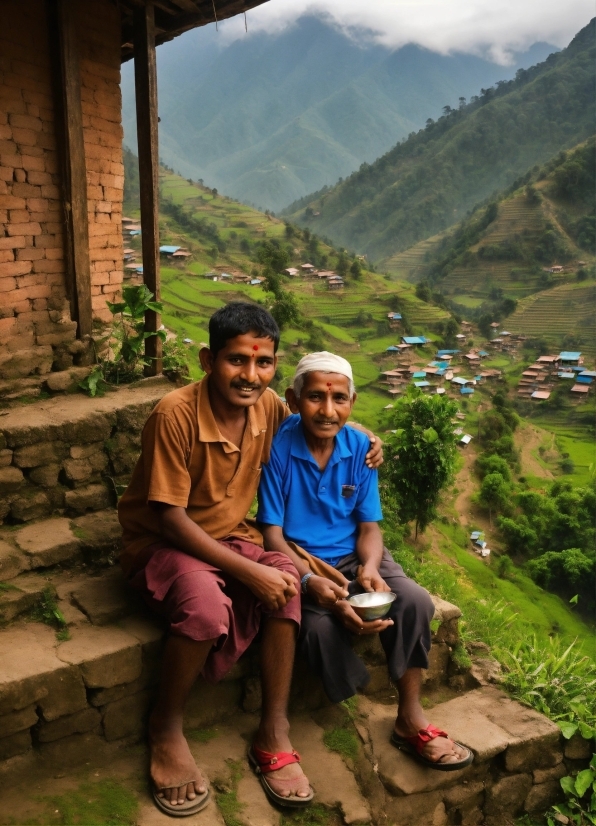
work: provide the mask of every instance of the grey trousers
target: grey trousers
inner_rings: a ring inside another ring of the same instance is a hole
[[[385,548],[379,572],[396,597],[386,618],[395,622],[378,635],[386,655],[390,678],[395,682],[410,668],[427,668],[431,641],[430,622],[434,614],[434,606],[427,591],[405,575],[400,565],[393,560]],[[352,696],[366,685],[370,678],[365,665],[353,649],[351,644],[354,637],[330,611],[315,604],[307,598],[302,599],[302,621],[298,647],[300,655],[306,659],[311,669],[321,677],[327,695],[332,702],[340,702]],[[362,593],[362,588],[355,582],[359,561],[354,553],[340,560],[336,567],[350,582],[349,593]]]

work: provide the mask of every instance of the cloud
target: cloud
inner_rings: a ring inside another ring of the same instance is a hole
[[[593,0],[491,0],[271,0],[247,13],[248,33],[262,31],[274,33],[283,30],[305,14],[324,16],[334,25],[355,39],[370,40],[394,49],[411,42],[440,53],[461,52],[481,55],[501,64],[509,63],[513,52],[524,50],[532,44],[541,41],[564,47],[580,29],[588,23],[594,12]],[[221,27],[225,39],[235,39],[244,33],[244,18],[239,16]]]

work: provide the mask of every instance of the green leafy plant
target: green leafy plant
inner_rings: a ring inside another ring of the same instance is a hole
[[[559,780],[566,797],[566,803],[553,806],[551,811],[547,816],[548,826],[557,826],[561,823],[570,823],[576,826],[588,826],[588,824],[596,824],[596,753],[592,758],[588,768],[579,772],[574,776],[565,776]],[[564,820],[556,815],[562,816],[568,819]]]
[[[531,637],[520,640],[511,648],[502,647],[492,650],[505,668],[504,685],[515,699],[538,710],[558,723],[565,738],[570,739],[577,731],[586,739],[596,738],[596,665],[591,658],[580,651],[576,640],[564,649],[558,636],[541,643],[534,633]]]
[[[54,628],[56,631],[57,640],[60,642],[66,641],[70,636],[65,618],[63,614],[59,609],[55,594],[51,587],[47,586],[43,591],[31,612],[31,618],[37,622],[41,622]]]
[[[105,363],[106,367],[104,373],[118,383],[122,376],[127,377],[131,374],[135,376],[140,366],[146,366],[148,362],[147,358],[143,355],[145,340],[152,337],[157,337],[165,342],[166,334],[164,330],[159,330],[155,332],[146,332],[144,328],[145,324],[145,313],[149,311],[160,313],[163,308],[161,302],[153,301],[153,294],[145,284],[124,287],[122,293],[123,300],[117,303],[107,302],[107,306],[115,319],[113,334],[118,346],[114,360]]]
[[[157,337],[164,343],[166,339],[165,329],[152,332],[145,331],[145,315],[147,311],[162,312],[162,303],[153,300],[153,294],[145,284],[124,286],[122,293],[122,301],[114,303],[106,302],[114,320],[110,335],[98,344],[108,343],[108,357],[100,358],[92,373],[79,383],[79,387],[90,396],[102,395],[109,383],[118,384],[135,380],[142,376],[143,368],[149,365],[150,359],[144,354],[145,342],[148,338]],[[172,365],[178,362],[178,354],[171,353]]]

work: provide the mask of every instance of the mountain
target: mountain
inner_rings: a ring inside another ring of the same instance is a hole
[[[563,148],[571,147],[585,139],[594,131],[594,93],[595,19],[574,38],[567,48],[528,70],[518,70],[515,80],[497,83],[496,88],[486,88],[466,106],[450,111],[401,143],[371,165],[365,164],[348,178],[330,190],[319,192],[294,204],[286,211],[293,219],[340,244],[381,261],[445,229],[494,192],[505,188],[535,165],[544,163]]]
[[[299,197],[351,173],[364,162],[372,162],[402,138],[423,126],[428,117],[438,118],[444,105],[459,106],[459,98],[478,94],[481,88],[513,77],[518,69],[544,59],[555,47],[536,43],[528,52],[518,55],[513,65],[504,67],[471,55],[459,54],[445,56],[411,45],[393,51],[369,42],[357,43],[318,17],[305,17],[279,34],[258,33],[229,43],[210,26],[190,33],[158,48],[158,66],[160,125],[160,155],[164,162],[188,178],[201,179],[229,195],[277,211]],[[122,76],[125,142],[135,148],[134,83],[132,64],[124,64]]]

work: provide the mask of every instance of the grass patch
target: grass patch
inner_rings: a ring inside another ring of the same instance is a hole
[[[329,750],[337,752],[343,757],[355,760],[358,753],[358,741],[354,732],[347,728],[343,727],[337,727],[325,732],[323,738],[324,744]]]
[[[64,795],[41,798],[48,804],[48,813],[42,820],[36,819],[20,822],[19,826],[71,826],[134,826],[137,822],[138,802],[135,796],[129,789],[113,780],[107,779],[93,783],[88,781],[83,783],[75,790],[68,791]]]
[[[58,607],[56,597],[52,588],[48,586],[43,591],[39,598],[37,603],[31,610],[31,617],[34,621],[41,622],[52,627],[61,632],[66,629],[66,621],[63,614]]]
[[[319,804],[314,804],[303,810],[298,810],[294,812],[284,812],[281,817],[280,826],[339,826],[343,821],[336,812],[328,809]]]
[[[228,781],[214,781],[215,795],[217,805],[224,820],[226,826],[244,826],[238,817],[245,805],[239,802],[237,795],[237,790],[238,784],[243,775],[243,765],[241,761],[234,761],[229,758],[226,762],[230,770],[230,776]]]

